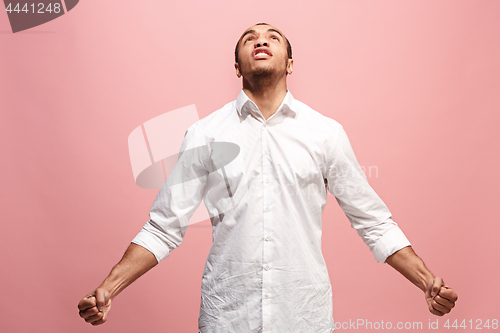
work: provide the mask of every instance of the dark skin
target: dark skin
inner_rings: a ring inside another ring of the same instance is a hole
[[[150,252],[143,247],[133,243],[131,243],[127,249],[119,263],[115,265],[108,276],[97,289],[90,292],[78,303],[79,314],[85,321],[95,326],[105,323],[110,310],[112,302],[117,295],[138,278],[158,264],[156,257]]]
[[[236,75],[243,80],[243,90],[247,95],[259,108],[266,120],[277,111],[287,92],[286,79],[287,75],[292,73],[293,69],[293,60],[288,58],[287,43],[282,33],[277,29],[271,26],[263,25],[259,25],[250,28],[244,33],[240,39],[239,46],[239,61],[235,65]],[[259,56],[254,53],[260,51],[268,54]]]
[[[386,259],[386,263],[398,271],[411,282],[424,292],[424,296],[430,312],[435,315],[442,316],[450,312],[458,298],[457,293],[446,284],[441,277],[435,277],[427,268],[422,260],[416,254],[410,245],[394,253]]]
[[[242,78],[243,90],[247,95],[258,107],[266,119],[275,113],[283,100],[287,92],[286,79],[287,75],[292,73],[293,67],[293,60],[288,58],[287,43],[282,32],[274,27],[267,25],[257,25],[245,30],[238,44],[239,60],[235,65],[236,74],[238,78]],[[97,289],[93,290],[80,300],[78,304],[79,314],[85,321],[95,326],[106,322],[112,302],[117,295],[138,278],[158,264],[156,257],[144,247],[131,243],[119,263],[114,266],[110,273]],[[425,298],[430,312],[435,315],[440,316],[450,312],[458,298],[456,292],[444,283],[443,278],[434,276],[427,268],[422,260],[416,255],[410,245],[396,252],[387,258],[386,262],[424,292]]]

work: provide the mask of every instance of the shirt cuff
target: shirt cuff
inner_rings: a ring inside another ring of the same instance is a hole
[[[373,253],[377,262],[385,263],[386,259],[391,255],[397,251],[403,248],[411,245],[411,244],[406,237],[400,228],[396,224],[386,232],[379,238],[375,244],[373,249]]]
[[[150,232],[144,227],[136,236],[131,242],[141,246],[145,248],[153,254],[156,258],[159,264],[163,259],[169,256],[169,250],[166,244],[159,239],[154,234]]]

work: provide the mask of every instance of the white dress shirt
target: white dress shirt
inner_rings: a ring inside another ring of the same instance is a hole
[[[256,105],[241,91],[236,100],[193,124],[187,131],[180,152],[196,152],[185,159],[179,158],[176,166],[157,196],[150,212],[150,219],[132,242],[144,247],[153,253],[159,262],[182,243],[190,218],[203,199],[212,221],[213,241],[203,273],[199,319],[199,333],[266,333],[305,332],[325,333],[333,331],[332,289],[326,265],[321,251],[322,213],[327,201],[327,190],[333,194],[350,222],[379,262],[384,262],[389,255],[410,244],[396,223],[392,221],[390,211],[370,186],[356,159],[343,127],[336,121],[323,115],[297,100],[288,92],[276,113],[266,120]],[[210,147],[216,142],[228,142],[238,145],[237,156],[225,166],[212,160],[216,154]],[[174,172],[185,177],[182,182],[178,180],[169,182]],[[196,147],[207,147],[206,154]]]

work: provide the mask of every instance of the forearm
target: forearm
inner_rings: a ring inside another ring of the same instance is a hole
[[[123,290],[138,278],[157,265],[158,262],[155,256],[149,251],[143,247],[133,243],[131,243],[127,249],[119,263],[115,265],[108,276],[99,287],[108,290],[111,296],[112,300]]]
[[[404,276],[411,282],[419,288],[424,292],[427,290],[427,286],[429,281],[435,278],[435,277],[427,268],[424,263],[416,254],[410,245],[394,253],[386,259],[386,263],[390,265]]]

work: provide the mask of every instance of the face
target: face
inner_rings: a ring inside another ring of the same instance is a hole
[[[235,63],[236,75],[239,77],[259,77],[275,75],[281,75],[291,74],[292,70],[293,60],[288,58],[287,47],[287,42],[283,34],[279,30],[272,26],[266,25],[256,25],[246,30],[240,39],[238,50],[238,63]]]

